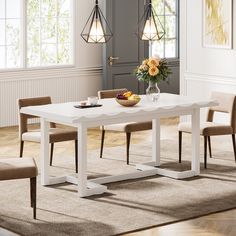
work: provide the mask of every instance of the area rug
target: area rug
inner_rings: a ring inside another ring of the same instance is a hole
[[[208,169],[204,170],[201,166],[201,176],[184,180],[177,180],[159,176],[110,184],[108,185],[108,193],[83,199],[78,197],[76,185],[64,184],[48,187],[42,187],[38,178],[38,198],[37,220],[32,220],[32,210],[29,203],[29,180],[21,180],[0,182],[0,226],[13,231],[21,235],[64,236],[68,235],[91,236],[100,236],[115,235],[135,230],[191,218],[236,207],[236,167],[231,146],[214,145],[213,150],[214,157],[209,160]],[[125,147],[104,148],[104,159],[99,159],[99,150],[89,151],[88,170],[89,178],[132,172],[135,164],[151,160],[151,140],[145,143],[131,145],[130,155],[131,165],[127,166],[125,160]],[[190,168],[190,161],[191,150],[190,139],[185,139],[183,147],[183,164],[177,164],[177,142],[175,138],[164,138],[161,143],[162,147],[161,155],[162,159],[161,167],[166,168],[184,170]],[[74,172],[74,157],[63,155],[54,158],[54,165],[51,169],[51,175],[58,175]],[[221,140],[216,140],[214,144],[223,142]]]

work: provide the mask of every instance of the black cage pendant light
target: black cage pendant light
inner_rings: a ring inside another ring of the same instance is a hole
[[[141,19],[138,26],[138,30],[136,33],[141,40],[145,40],[152,41],[159,40],[165,35],[165,31],[163,26],[154,9],[153,10],[152,1],[150,0],[145,10],[144,14]]]
[[[85,25],[81,34],[82,38],[88,43],[104,43],[108,42],[113,35],[111,30],[101,10],[98,5],[98,0],[95,1],[95,6],[92,11]]]

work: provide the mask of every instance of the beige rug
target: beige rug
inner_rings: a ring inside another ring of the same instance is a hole
[[[186,180],[176,180],[160,176],[132,181],[108,184],[108,193],[102,195],[84,199],[78,198],[76,185],[65,184],[51,187],[43,187],[38,184],[38,198],[37,221],[32,220],[32,210],[29,206],[29,180],[21,180],[0,182],[0,226],[23,235],[43,235],[47,236],[72,235],[100,236],[113,235],[152,226],[190,218],[236,207],[236,166],[229,137],[225,146],[221,148],[222,139],[213,139],[213,150],[214,158],[209,160],[208,171],[202,170],[201,176]],[[89,178],[106,175],[124,173],[133,171],[133,166],[125,165],[125,147],[115,147],[113,148],[105,148],[104,159],[98,159],[99,150],[89,152],[88,166],[89,170]],[[177,143],[174,136],[162,139],[162,166],[174,169],[188,169],[190,165],[189,158],[191,151],[190,140],[184,137],[183,157],[184,161],[181,165],[177,163]],[[131,158],[132,164],[149,161],[151,153],[151,141],[141,144],[131,145]],[[58,175],[69,172],[73,173],[74,165],[74,156],[55,156],[55,166],[51,168],[52,175]]]

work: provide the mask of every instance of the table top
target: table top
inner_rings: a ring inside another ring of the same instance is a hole
[[[98,101],[98,104],[102,104],[104,106],[95,108],[81,109],[75,108],[74,106],[79,104],[79,102],[73,102],[53,104],[46,105],[40,106],[31,106],[22,108],[20,112],[26,114],[34,115],[37,116],[52,120],[62,121],[66,123],[72,123],[70,124],[91,120],[89,121],[101,119],[99,120],[115,117],[120,117],[135,116],[153,113],[160,113],[164,112],[169,111],[187,110],[195,108],[200,108],[218,105],[217,101],[210,99],[199,99],[183,96],[165,93],[161,93],[158,102],[152,102],[148,101],[145,95],[141,95],[141,100],[136,106],[130,107],[124,107],[117,103],[114,98],[110,99],[103,99]]]

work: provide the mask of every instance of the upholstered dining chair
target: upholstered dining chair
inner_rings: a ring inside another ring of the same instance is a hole
[[[17,179],[23,179],[30,178],[30,190],[31,206],[33,209],[33,218],[36,219],[36,180],[38,173],[37,167],[33,158],[3,158],[5,159],[0,159],[0,181],[10,180]]]
[[[200,133],[204,138],[204,167],[207,168],[207,142],[209,146],[209,152],[211,158],[212,156],[211,145],[211,141],[210,137],[218,135],[232,135],[233,148],[235,160],[236,163],[236,143],[235,139],[236,127],[236,94],[231,94],[219,92],[213,92],[211,97],[219,102],[220,105],[209,108],[207,117],[207,121],[200,125]],[[187,122],[184,122],[179,124],[178,128],[179,132],[179,162],[181,162],[182,142],[182,134],[183,132],[187,133],[191,133],[191,123]],[[228,113],[230,116],[230,124],[225,124],[215,123],[213,120],[215,112],[219,112]]]
[[[131,134],[132,132],[148,130],[152,129],[152,121],[148,122],[142,122],[136,123],[138,122],[124,123],[118,124],[106,125],[101,127],[102,131],[101,142],[100,154],[100,158],[102,158],[103,152],[104,141],[105,137],[105,133],[106,131],[110,131],[125,132],[126,134],[126,149],[127,163],[129,166],[129,150],[130,146]],[[123,89],[103,90],[98,92],[98,95],[99,99],[114,98],[115,98],[118,93],[123,93],[129,91],[125,88],[121,88]]]
[[[77,131],[73,129],[69,128],[58,128],[55,123],[50,123],[50,128],[49,141],[51,145],[50,158],[50,165],[52,165],[53,157],[54,143],[66,141],[70,141],[74,140],[75,142],[75,165],[76,173],[78,173],[78,153],[77,146],[78,148],[77,135]],[[28,120],[36,117],[34,116],[23,114],[19,112],[19,128],[20,148],[20,157],[24,156],[23,155],[24,143],[26,141],[40,143],[41,141],[41,131],[39,130],[29,130],[28,127]],[[35,106],[51,104],[51,99],[48,95],[47,97],[39,97],[29,98],[19,99],[18,101],[19,111],[23,107],[31,106]]]

